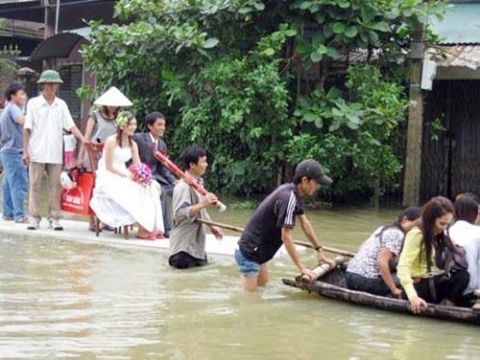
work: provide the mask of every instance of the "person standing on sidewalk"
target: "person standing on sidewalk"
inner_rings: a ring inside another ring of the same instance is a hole
[[[26,120],[24,127],[24,161],[29,167],[29,206],[30,222],[27,229],[32,230],[38,229],[41,220],[39,204],[40,200],[40,190],[44,171],[48,177],[48,190],[49,194],[48,219],[51,228],[55,230],[64,230],[59,221],[61,213],[60,206],[62,188],[60,182],[60,176],[63,164],[63,130],[69,131],[83,143],[88,142],[75,125],[66,103],[56,96],[59,86],[63,82],[58,72],[51,70],[45,70],[41,75],[37,83],[43,87],[41,95],[30,100],[27,105]]]
[[[113,86],[100,96],[94,103],[97,108],[93,110],[87,122],[84,136],[93,143],[104,144],[109,137],[117,134],[117,125],[116,120],[120,107],[129,107],[134,104],[117,88]],[[77,168],[84,168],[89,172],[93,171],[92,166],[89,161],[88,152],[85,146],[81,145],[77,157]],[[96,231],[95,216],[91,215],[89,219],[89,231]],[[114,231],[115,229],[103,223],[100,230]]]
[[[25,117],[21,109],[25,103],[26,95],[23,86],[18,83],[12,83],[6,88],[5,97],[8,103],[0,118],[0,123],[1,135],[0,142],[2,145],[0,152],[0,156],[4,169],[2,185],[3,203],[3,207],[2,216],[4,220],[13,220],[17,223],[27,223],[28,219],[25,213],[24,204],[28,189],[28,181],[26,167],[22,160],[24,148],[23,141],[23,126],[25,122]]]

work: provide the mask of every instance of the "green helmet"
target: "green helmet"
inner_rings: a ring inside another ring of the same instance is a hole
[[[62,84],[63,82],[58,72],[54,70],[46,70],[42,72],[40,77],[38,81],[36,82],[39,84],[47,83],[51,83]]]

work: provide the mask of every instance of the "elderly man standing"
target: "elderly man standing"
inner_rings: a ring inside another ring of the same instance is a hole
[[[65,102],[56,96],[59,84],[63,83],[58,72],[51,70],[46,70],[41,75],[37,83],[42,86],[42,94],[32,99],[27,103],[26,120],[24,127],[24,162],[29,166],[29,208],[30,220],[27,230],[38,230],[41,219],[39,206],[40,200],[40,190],[44,171],[48,177],[48,190],[49,194],[48,219],[51,228],[55,230],[64,230],[59,221],[61,212],[60,205],[62,188],[60,182],[60,178],[63,162],[63,130],[70,131],[83,143],[87,142],[75,124]]]

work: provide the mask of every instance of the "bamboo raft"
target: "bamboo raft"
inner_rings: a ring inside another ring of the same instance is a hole
[[[284,284],[310,292],[313,292],[325,297],[346,302],[357,305],[416,316],[420,316],[480,326],[480,311],[475,311],[471,308],[443,306],[442,305],[430,304],[421,314],[415,315],[410,311],[410,305],[408,301],[394,298],[379,296],[363,292],[351,290],[347,288],[345,275],[346,265],[341,265],[332,271],[327,273],[323,271],[315,272],[321,276],[314,282],[302,281],[302,278],[292,279],[282,279]]]

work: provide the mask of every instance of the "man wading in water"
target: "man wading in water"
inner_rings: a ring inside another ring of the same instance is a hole
[[[266,264],[275,254],[283,243],[293,261],[303,275],[309,276],[312,281],[316,278],[315,274],[304,266],[296,250],[292,236],[292,232],[297,216],[304,233],[318,252],[319,261],[328,263],[335,267],[335,261],[325,258],[313,229],[303,210],[301,201],[302,197],[314,195],[321,185],[330,185],[333,181],[324,172],[320,164],[314,160],[304,160],[296,168],[293,183],[282,184],[262,202],[256,210],[241,237],[235,252],[235,258],[241,274],[242,288],[247,291],[254,291],[259,286],[265,286],[268,281],[268,269]]]

